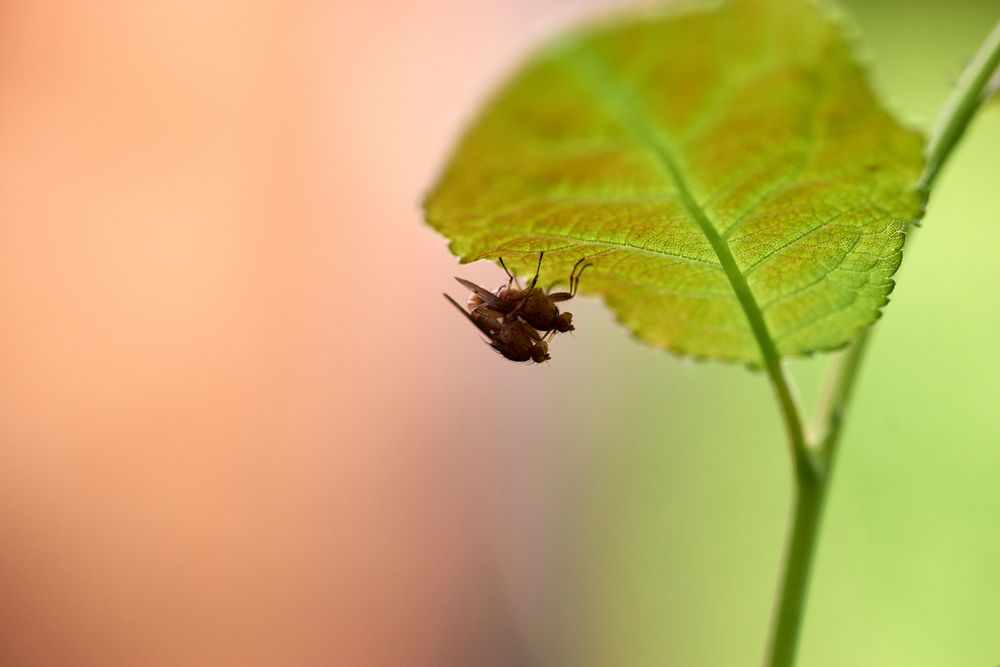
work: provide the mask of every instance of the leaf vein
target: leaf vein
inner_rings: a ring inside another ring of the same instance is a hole
[[[715,252],[741,306],[760,349],[761,355],[772,378],[782,379],[780,357],[761,310],[727,243],[705,211],[697,203],[682,173],[673,149],[667,139],[655,126],[633,94],[618,83],[598,57],[583,50],[582,46],[569,53],[571,61],[575,64],[582,79],[594,89],[599,103],[604,104],[635,137],[640,146],[644,148],[655,158],[676,187],[682,203]]]

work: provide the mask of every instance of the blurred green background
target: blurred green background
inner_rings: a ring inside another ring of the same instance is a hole
[[[879,324],[850,411],[816,563],[800,652],[801,667],[873,665],[1000,665],[1000,362],[995,351],[1000,332],[1000,264],[994,256],[1000,244],[1000,105],[982,111],[940,180],[923,226],[911,234],[892,301]],[[599,443],[575,532],[582,555],[573,576],[584,618],[568,614],[562,651],[572,651],[576,664],[645,666],[660,665],[724,666],[758,664],[763,657],[791,490],[788,458],[779,419],[764,377],[737,367],[693,363],[620,341],[614,348],[618,363],[607,362],[605,385],[579,407],[588,435]],[[952,83],[1000,14],[998,1],[916,2],[855,0],[844,3],[863,39],[873,78],[886,103],[906,120],[928,131]],[[806,407],[812,407],[828,357],[793,363]],[[602,339],[623,335],[604,317]]]

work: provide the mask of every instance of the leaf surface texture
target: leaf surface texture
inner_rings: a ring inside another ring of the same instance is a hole
[[[880,105],[838,22],[814,4],[795,0],[737,0],[712,8],[677,10],[624,19],[567,34],[537,53],[489,102],[461,140],[424,206],[428,222],[451,240],[451,249],[465,261],[502,256],[525,274],[533,270],[538,251],[546,251],[542,282],[566,282],[571,265],[584,255],[595,263],[581,282],[581,292],[602,295],[617,317],[641,339],[686,355],[758,364],[763,334],[782,357],[842,347],[876,319],[893,286],[908,223],[920,215],[920,198],[914,187],[922,167],[922,138],[903,126]]]

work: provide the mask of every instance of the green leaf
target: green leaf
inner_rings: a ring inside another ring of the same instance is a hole
[[[428,222],[447,237],[463,262],[500,256],[526,273],[533,269],[538,251],[546,251],[542,280],[564,282],[574,261],[586,255],[595,262],[581,282],[581,292],[601,294],[620,320],[641,339],[687,355],[759,364],[768,345],[771,358],[842,347],[876,319],[892,288],[908,222],[920,216],[920,198],[914,186],[922,170],[922,139],[882,109],[852,54],[839,23],[812,3],[794,0],[738,0],[721,6],[630,18],[568,34],[541,51],[505,85],[468,130],[424,205]]]

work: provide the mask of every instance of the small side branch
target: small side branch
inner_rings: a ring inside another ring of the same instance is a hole
[[[926,167],[918,185],[926,198],[934,182],[951,153],[964,134],[970,122],[987,97],[987,88],[1000,66],[1000,22],[999,20],[972,60],[966,68],[942,109],[928,145]]]

